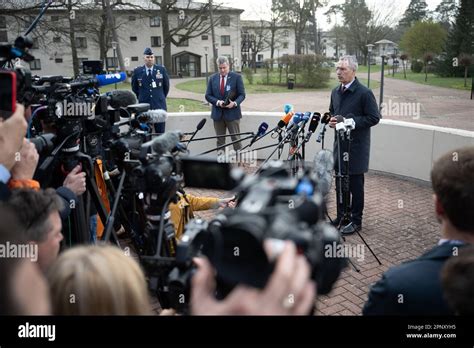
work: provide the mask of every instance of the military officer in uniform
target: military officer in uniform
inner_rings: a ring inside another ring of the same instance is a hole
[[[150,109],[154,110],[158,109],[167,110],[166,100],[169,90],[169,78],[165,67],[157,64],[155,64],[155,57],[150,47],[144,50],[144,66],[137,67],[134,71],[132,78],[132,90],[136,95],[140,103],[146,103],[150,104]],[[165,133],[165,122],[155,124],[155,131],[158,133]]]

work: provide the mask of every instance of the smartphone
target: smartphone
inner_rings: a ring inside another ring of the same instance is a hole
[[[226,190],[232,190],[239,184],[233,178],[231,174],[232,167],[230,163],[220,163],[216,160],[203,158],[184,157],[181,161],[181,167],[184,178],[184,182],[186,187]]]
[[[16,79],[16,72],[4,70],[0,72],[0,117],[4,119],[8,118],[15,112],[16,104],[16,90],[17,86]]]

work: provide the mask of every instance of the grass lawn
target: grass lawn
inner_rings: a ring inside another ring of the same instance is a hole
[[[413,73],[411,70],[406,72],[407,78],[406,80],[422,84],[441,87],[458,89],[465,90],[470,90],[472,81],[470,77],[467,80],[467,87],[464,87],[464,78],[452,77],[440,77],[433,74],[429,72],[427,82],[425,82],[425,73]],[[394,78],[403,80],[404,76],[403,71],[400,71],[395,74]],[[387,74],[386,77],[393,77]]]
[[[211,109],[205,105],[201,102],[189,99],[177,98],[167,98],[167,102],[168,112],[193,112],[208,111]],[[130,83],[121,83],[117,85],[117,89],[124,90],[130,90],[131,88]],[[115,85],[111,85],[100,88],[100,93],[104,93],[115,89]]]
[[[327,86],[325,87],[316,89],[312,88],[302,88],[296,87],[292,90],[290,90],[285,86],[266,85],[260,84],[256,84],[255,81],[259,81],[261,83],[262,76],[254,76],[254,84],[250,85],[245,77],[244,80],[245,88],[247,94],[266,93],[282,93],[295,92],[318,91],[327,91],[332,89],[339,84],[338,80],[335,78],[331,78]],[[177,84],[175,88],[204,95],[206,90],[206,83],[205,79],[197,79]],[[371,89],[379,88],[379,84],[377,81],[371,80]],[[367,78],[359,78],[359,80],[362,84],[367,85]]]

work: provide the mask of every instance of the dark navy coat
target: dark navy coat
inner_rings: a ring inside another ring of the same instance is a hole
[[[461,248],[464,244],[453,244],[450,241],[435,247],[417,259],[407,262],[392,268],[385,272],[380,280],[371,287],[366,304],[363,309],[363,315],[453,315],[446,302],[443,296],[442,286],[440,277],[442,268],[447,260],[454,254],[454,248]]]
[[[167,110],[166,98],[168,94],[170,85],[169,84],[169,77],[165,68],[165,67],[155,64],[152,68],[151,78],[147,76],[147,68],[144,66],[137,67],[134,71],[132,78],[132,90],[136,95],[140,103],[149,103],[152,110],[159,109]],[[155,82],[156,87],[153,89],[153,82]]]
[[[379,111],[375,98],[371,90],[361,84],[356,78],[349,88],[342,94],[340,86],[332,90],[331,97],[331,101],[329,110],[332,115],[340,115],[346,118],[353,118],[355,122],[355,128],[351,133],[352,141],[350,145],[349,158],[349,174],[352,175],[366,173],[369,168],[370,146],[370,128],[378,123],[381,117]],[[337,170],[338,156],[338,152],[337,139],[335,135],[334,149],[335,167]],[[347,151],[348,141],[341,144],[343,151]],[[341,152],[341,160],[343,155]]]
[[[237,120],[242,117],[240,105],[245,100],[245,90],[243,81],[241,75],[229,71],[224,91],[224,95],[221,94],[220,89],[220,83],[221,77],[219,73],[214,74],[210,77],[205,96],[206,99],[212,106],[211,118],[216,121],[220,121],[224,120],[229,121]],[[234,97],[230,99],[237,103],[237,107],[231,109],[218,107],[216,105],[217,100],[225,100],[226,96],[230,94]]]

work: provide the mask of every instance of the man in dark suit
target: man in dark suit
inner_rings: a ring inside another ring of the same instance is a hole
[[[461,247],[474,244],[474,181],[474,147],[466,147],[449,152],[436,161],[431,172],[431,177],[434,194],[434,203],[436,216],[441,225],[441,239],[435,247],[417,259],[402,264],[392,268],[385,272],[380,280],[372,286],[363,310],[363,315],[446,315],[453,314],[446,301],[442,289],[441,271],[446,261],[451,257],[458,256]]]
[[[205,97],[208,102],[212,105],[211,117],[214,121],[214,126],[217,136],[226,135],[227,128],[230,134],[236,134],[240,133],[240,120],[242,116],[240,106],[245,98],[245,90],[242,78],[239,74],[230,71],[228,58],[220,56],[217,60],[217,64],[219,68],[219,72],[210,77]],[[221,146],[225,144],[225,137],[217,138],[217,146]],[[241,149],[241,143],[238,142],[233,145],[235,151]],[[239,140],[241,137],[236,135],[231,137],[233,142]]]
[[[131,84],[133,92],[135,93],[140,103],[146,103],[150,104],[150,109],[153,110],[161,109],[166,111],[167,109],[166,98],[169,92],[170,85],[169,82],[169,77],[164,66],[155,64],[155,56],[150,48],[146,48],[144,52],[144,66],[137,67],[134,71]],[[157,133],[165,133],[165,122],[155,124],[155,129]]]
[[[341,84],[331,92],[330,112],[333,116],[329,124],[331,128],[336,128],[337,120],[336,116],[341,116],[354,121],[355,127],[350,134],[351,140],[349,149],[349,142],[346,135],[343,135],[344,131],[336,133],[334,145],[335,171],[339,170],[339,153],[341,159],[341,170],[344,175],[348,161],[349,186],[351,205],[351,214],[350,221],[343,221],[343,205],[338,198],[337,211],[337,217],[333,224],[339,227],[342,234],[351,234],[361,229],[364,204],[364,173],[368,172],[370,152],[370,128],[379,123],[380,115],[375,98],[371,90],[362,85],[356,77],[358,65],[354,56],[344,56],[339,61],[336,68],[337,76]],[[341,152],[339,152],[337,138],[340,133]],[[339,192],[339,180],[336,180],[336,191]]]

